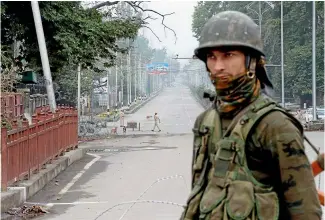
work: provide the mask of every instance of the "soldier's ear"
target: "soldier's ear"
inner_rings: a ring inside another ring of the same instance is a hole
[[[208,72],[210,72],[207,65],[207,62],[205,62],[206,70]]]

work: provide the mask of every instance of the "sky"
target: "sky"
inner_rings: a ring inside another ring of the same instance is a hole
[[[164,27],[161,23],[162,19],[160,16],[150,12],[150,15],[158,19],[150,21],[150,27],[156,34],[160,38],[161,42],[153,35],[149,29],[144,28],[139,32],[144,34],[144,36],[149,40],[151,48],[159,48],[166,47],[169,55],[175,56],[177,53],[181,57],[192,57],[194,53],[194,49],[198,46],[198,41],[193,37],[192,26],[191,28],[192,20],[192,15],[194,11],[194,6],[197,5],[197,1],[168,1],[156,1],[146,2],[147,8],[154,10],[162,14],[165,14],[175,12],[175,14],[166,16],[164,23],[176,32],[177,38],[176,45],[175,42],[175,38],[174,33],[167,29],[164,33]],[[189,60],[179,60],[182,66],[186,64]]]

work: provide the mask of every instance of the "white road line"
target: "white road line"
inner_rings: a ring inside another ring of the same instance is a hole
[[[63,195],[70,189],[83,174],[97,161],[102,157],[99,156],[94,154],[88,153],[87,154],[96,158],[93,159],[93,160],[86,164],[83,170],[82,170],[76,175],[74,177],[58,194],[62,196]]]
[[[24,204],[38,205],[47,207],[51,207],[57,205],[82,205],[99,204],[103,204],[112,203],[112,201],[96,201],[92,202],[88,201],[90,202],[75,202],[57,203],[43,203],[27,202]],[[139,203],[156,203],[167,204],[176,205],[184,208],[185,204],[181,204],[167,201],[147,200],[136,200],[134,201],[128,201],[119,203],[107,209],[111,209],[117,206],[128,204]]]
[[[190,124],[193,124],[188,112],[186,107],[182,101],[183,107],[187,116],[189,120]],[[181,91],[181,98],[183,102],[184,100],[183,91],[182,93]]]
[[[143,123],[140,122],[141,125],[153,125],[154,124],[153,120],[152,122],[141,122]],[[167,123],[162,122],[159,124],[164,125],[175,125],[177,124]]]

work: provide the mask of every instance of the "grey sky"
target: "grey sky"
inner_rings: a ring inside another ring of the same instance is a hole
[[[161,42],[152,34],[150,30],[144,28],[141,31],[146,37],[150,42],[150,46],[153,48],[159,48],[166,47],[169,55],[173,55],[177,54],[181,57],[192,57],[194,49],[198,44],[197,40],[193,36],[191,25],[192,23],[192,15],[194,11],[194,7],[197,3],[197,1],[154,1],[146,3],[148,8],[155,10],[160,13],[164,14],[174,12],[176,13],[165,17],[164,23],[175,31],[177,35],[177,40],[176,45],[174,34],[170,30],[166,29],[166,35],[165,35],[163,26],[161,23],[161,17],[152,13],[149,14],[159,18],[150,22],[150,26],[152,30],[156,33],[162,42]],[[183,66],[185,64],[189,61],[185,60],[179,60]]]

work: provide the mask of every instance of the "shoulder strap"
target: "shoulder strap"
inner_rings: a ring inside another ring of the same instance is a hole
[[[208,109],[206,113],[203,117],[201,124],[200,122],[199,130],[202,132],[206,131],[207,127],[209,130],[209,132],[211,132],[215,126],[215,124],[214,122],[217,115],[217,111],[215,109],[211,108],[209,109]]]
[[[197,132],[201,135],[205,135],[209,136],[208,143],[208,154],[210,155],[214,153],[214,143],[216,143],[222,136],[221,122],[220,117],[217,111],[214,107],[210,107],[209,109],[204,112],[201,116],[201,120],[198,124],[198,130]]]
[[[203,121],[202,126],[202,128],[208,128],[210,133],[209,134],[210,137],[208,141],[208,152],[209,158],[215,154],[215,145],[222,137],[222,129],[220,116],[216,109],[215,108],[211,108],[211,110],[206,116]]]

